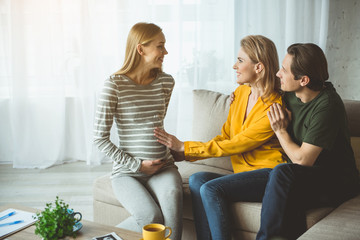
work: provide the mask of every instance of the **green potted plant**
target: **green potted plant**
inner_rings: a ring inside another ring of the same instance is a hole
[[[69,205],[67,204],[57,196],[55,202],[55,206],[51,203],[47,203],[44,211],[37,213],[35,218],[38,220],[35,224],[36,228],[35,230],[35,234],[41,236],[45,240],[54,240],[62,238],[66,236],[76,237],[76,231],[72,230],[74,226],[79,220],[73,217],[73,215],[68,213],[68,209]]]

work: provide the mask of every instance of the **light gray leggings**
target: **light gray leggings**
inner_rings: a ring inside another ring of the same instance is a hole
[[[112,185],[115,195],[119,201],[132,216],[120,223],[117,227],[127,229],[133,231],[142,232],[142,226],[152,223],[160,223],[172,228],[172,233],[170,238],[173,240],[181,240],[182,228],[182,216],[183,198],[182,179],[177,169],[173,167],[162,170],[162,171],[151,176],[142,177],[122,176],[116,177],[112,179]]]

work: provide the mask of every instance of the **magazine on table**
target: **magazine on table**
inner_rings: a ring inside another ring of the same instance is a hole
[[[95,237],[91,240],[123,240],[122,238],[118,236],[115,232],[114,232],[101,236]]]

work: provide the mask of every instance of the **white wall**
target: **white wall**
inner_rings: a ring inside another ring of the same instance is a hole
[[[330,0],[330,5],[328,33],[326,52],[328,63],[330,78],[330,80],[334,85],[341,97],[344,99],[360,100],[360,0]]]

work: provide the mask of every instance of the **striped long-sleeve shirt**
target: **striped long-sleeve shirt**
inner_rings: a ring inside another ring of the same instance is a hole
[[[154,135],[153,131],[155,127],[163,128],[163,123],[174,85],[174,80],[171,75],[163,73],[159,73],[152,83],[147,85],[140,85],[123,75],[115,75],[106,80],[101,94],[99,97],[95,116],[94,129],[94,142],[97,147],[109,157],[113,160],[113,167],[112,176],[120,174],[135,175],[143,175],[139,171],[142,160],[148,160],[163,159],[169,161],[165,166],[173,163],[173,159],[168,148],[158,142]],[[119,147],[110,141],[110,131],[114,120],[116,125],[119,142]]]

